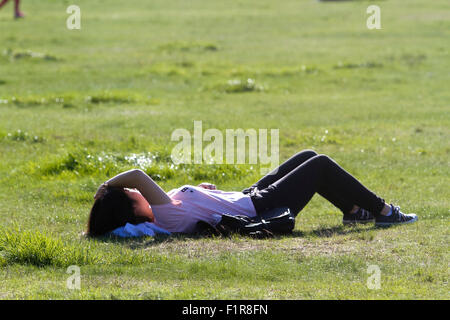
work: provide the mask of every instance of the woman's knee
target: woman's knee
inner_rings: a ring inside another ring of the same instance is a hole
[[[314,157],[318,155],[318,153],[311,149],[307,149],[303,150],[299,152],[298,152],[296,156],[300,156],[308,158],[308,159]]]
[[[321,165],[325,165],[333,161],[330,157],[324,154],[317,154],[317,155],[313,157],[310,161],[313,161]]]

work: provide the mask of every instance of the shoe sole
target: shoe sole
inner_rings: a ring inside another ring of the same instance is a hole
[[[343,224],[345,225],[358,224],[362,224],[371,223],[375,222],[375,219],[371,219],[373,220],[364,220],[360,221],[356,220],[357,221],[353,220],[343,220]]]
[[[418,221],[418,217],[416,217],[408,221],[404,222],[380,222],[374,224],[377,226],[388,226],[397,225],[408,224],[413,223]]]

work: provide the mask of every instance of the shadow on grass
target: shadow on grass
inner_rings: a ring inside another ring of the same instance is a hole
[[[384,229],[374,225],[370,226],[350,225],[351,226],[337,225],[339,226],[323,227],[306,231],[296,230],[289,234],[283,235],[275,235],[273,238],[269,237],[261,238],[244,235],[234,234],[227,236],[193,234],[185,234],[159,235],[152,237],[128,238],[122,238],[114,236],[109,236],[96,238],[97,241],[105,242],[124,245],[132,249],[139,249],[150,246],[156,246],[165,243],[169,243],[177,241],[187,241],[207,239],[221,239],[226,240],[235,237],[247,238],[250,240],[262,240],[294,238],[320,237],[325,238],[330,238],[335,236],[366,232],[374,230]]]
[[[127,238],[123,238],[115,236],[110,236],[98,237],[91,240],[108,243],[124,245],[132,249],[139,249],[145,247],[158,245],[162,243],[167,243],[176,241],[199,240],[207,238],[211,239],[215,237],[221,238],[217,236],[209,236],[194,234],[177,234],[173,233],[172,235],[157,235],[153,237],[147,236],[141,237]],[[225,239],[226,237],[222,237]]]
[[[301,237],[314,236],[327,238],[332,237],[338,235],[345,235],[355,233],[360,233],[380,229],[374,225],[370,226],[371,227],[365,226],[352,225],[348,226],[340,225],[339,226],[323,227],[308,231],[305,232],[301,231],[294,231],[292,235],[294,237]]]

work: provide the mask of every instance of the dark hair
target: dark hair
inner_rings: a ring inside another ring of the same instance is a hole
[[[146,221],[146,219],[136,216],[132,199],[127,194],[123,188],[115,188],[109,187],[103,197],[96,200],[90,212],[87,229],[87,235],[93,237],[100,236],[112,231],[117,228],[123,226],[127,223],[137,224]]]

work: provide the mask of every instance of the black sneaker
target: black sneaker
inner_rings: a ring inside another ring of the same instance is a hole
[[[348,213],[344,214],[343,219],[343,225],[362,223],[362,224],[376,221],[372,213],[362,208],[359,208],[357,212],[353,213]]]
[[[400,207],[399,206],[395,206],[391,204],[392,212],[393,213],[389,216],[380,215],[376,217],[376,226],[388,226],[402,224],[406,224],[415,222],[419,219],[418,218],[416,214],[405,214],[400,211]]]

